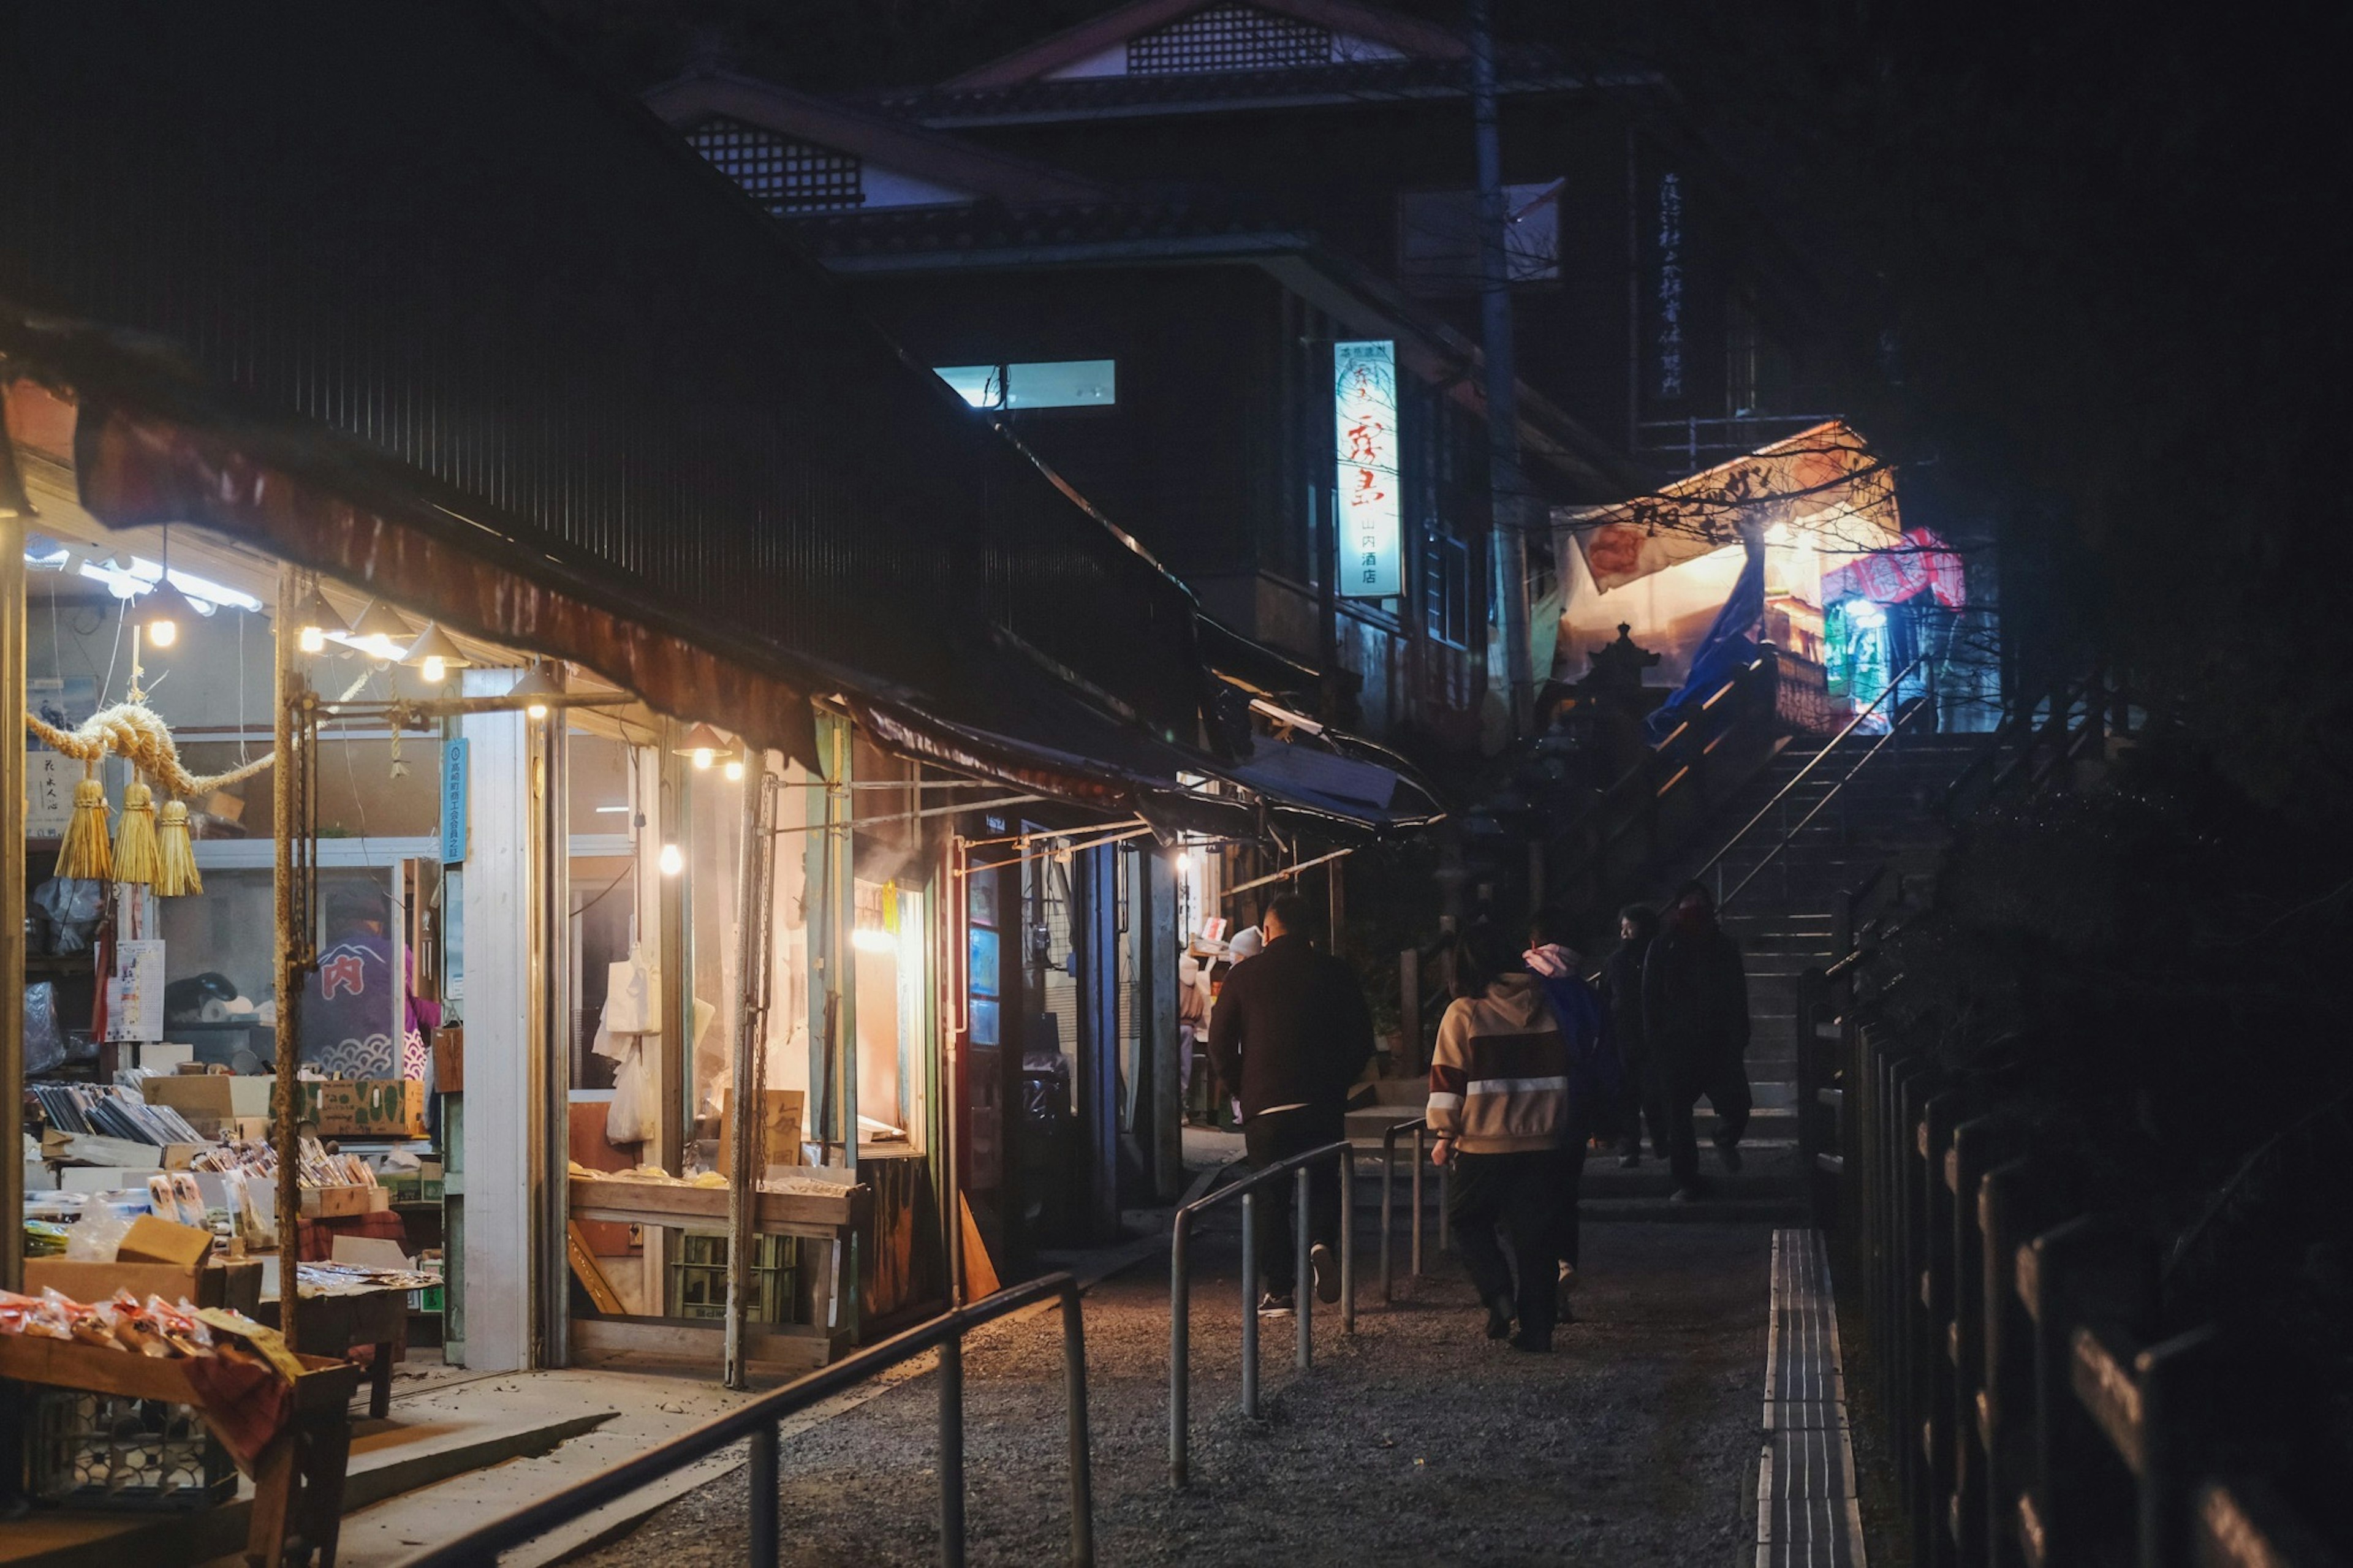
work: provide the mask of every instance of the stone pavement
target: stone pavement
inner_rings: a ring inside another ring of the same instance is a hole
[[[1771,1234],[1764,1226],[1621,1224],[1587,1231],[1588,1284],[1552,1356],[1523,1356],[1483,1340],[1479,1311],[1448,1260],[1389,1311],[1366,1289],[1355,1340],[1340,1336],[1335,1309],[1317,1318],[1317,1366],[1302,1380],[1291,1370],[1289,1321],[1271,1323],[1263,1341],[1264,1415],[1253,1423],[1238,1414],[1238,1237],[1230,1222],[1210,1233],[1196,1278],[1193,1486],[1174,1494],[1166,1482],[1167,1295],[1165,1268],[1143,1265],[1097,1287],[1086,1307],[1099,1562],[1126,1563],[1679,1564],[1754,1560]],[[790,1436],[782,1451],[784,1562],[802,1566],[936,1562],[935,1387],[920,1375],[839,1417]],[[1067,1540],[1059,1325],[1051,1314],[991,1327],[969,1342],[965,1400],[970,1555],[974,1564],[1057,1562]],[[744,1553],[744,1473],[739,1469],[662,1508],[631,1533],[582,1560],[597,1565],[740,1563]]]

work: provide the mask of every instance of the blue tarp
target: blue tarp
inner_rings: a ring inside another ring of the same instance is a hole
[[[1682,710],[1701,702],[1756,658],[1757,649],[1751,635],[1764,615],[1766,552],[1761,538],[1753,535],[1746,542],[1746,556],[1743,570],[1694,656],[1686,681],[1648,719],[1647,729],[1653,742],[1664,735],[1682,721]]]

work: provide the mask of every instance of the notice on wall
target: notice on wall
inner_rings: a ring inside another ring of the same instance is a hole
[[[165,979],[165,943],[160,939],[121,940],[116,946],[115,974],[107,980],[107,1040],[116,1042],[149,1042],[163,1038]]]
[[[1394,342],[1384,340],[1335,343],[1337,587],[1343,597],[1388,598],[1401,594],[1401,519]]]
[[[463,737],[448,740],[443,748],[441,822],[442,860],[445,866],[460,864],[466,859],[468,846],[468,741]]]
[[[26,804],[25,836],[29,838],[61,838],[71,820],[75,787],[83,776],[84,763],[45,748],[28,748],[26,754]]]

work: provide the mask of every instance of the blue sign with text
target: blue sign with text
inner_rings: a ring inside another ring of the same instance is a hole
[[[466,858],[468,839],[468,740],[457,737],[445,742],[441,805],[441,858],[445,865],[462,863]]]

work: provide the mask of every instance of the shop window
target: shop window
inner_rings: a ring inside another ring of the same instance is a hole
[[[792,140],[769,130],[723,116],[705,121],[686,132],[688,142],[770,212],[775,215],[853,208],[864,205],[861,164],[855,156]]]
[[[1016,410],[1112,406],[1117,402],[1115,362],[1110,359],[938,366],[934,372],[975,408]]]
[[[1460,648],[1470,645],[1472,624],[1472,563],[1469,542],[1441,532],[1425,536],[1422,552],[1422,584],[1429,635],[1433,639]]]
[[[1407,193],[1398,197],[1398,264],[1400,279],[1420,293],[1475,293],[1482,284],[1478,199],[1476,191]],[[1512,284],[1548,283],[1559,279],[1559,197],[1564,180],[1504,186],[1506,276]]]

